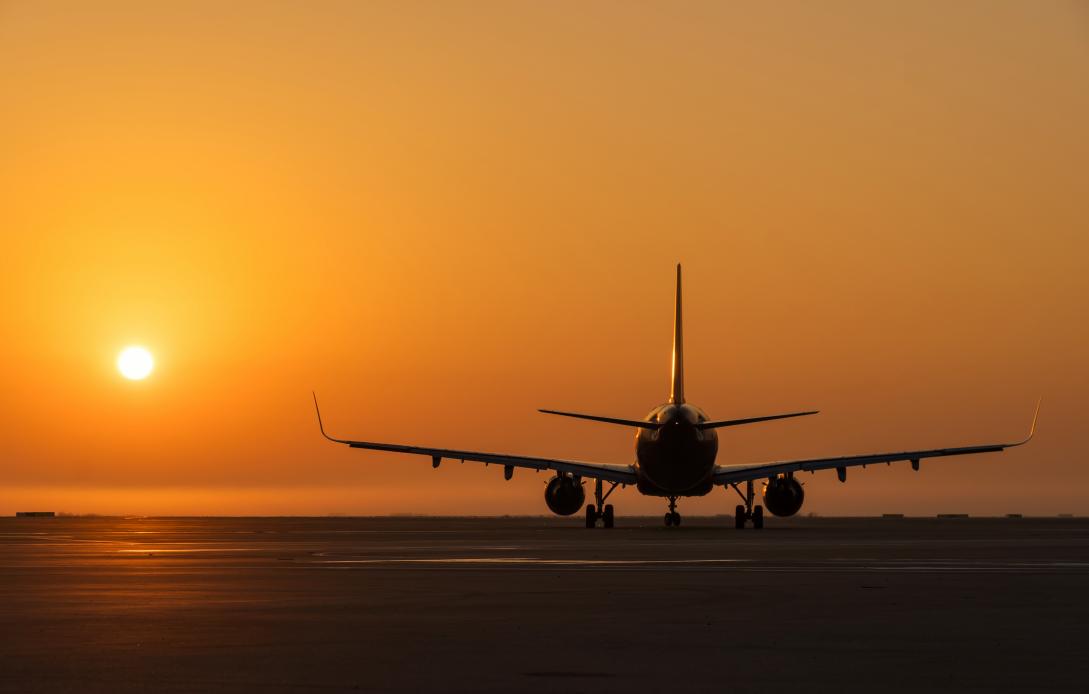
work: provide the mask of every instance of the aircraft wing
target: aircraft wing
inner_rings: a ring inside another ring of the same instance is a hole
[[[637,479],[633,466],[502,454],[361,441],[334,438],[325,432],[315,395],[314,400],[321,433],[328,440],[355,448],[429,456],[436,467],[442,459],[476,462],[537,470],[550,470],[577,475],[581,477],[634,485]]]
[[[847,467],[880,463],[889,463],[901,461],[911,461],[916,468],[922,458],[942,457],[995,452],[1027,443],[1033,437],[1039,410],[1039,403],[1028,435],[1024,440],[1012,443],[1003,443],[885,453],[881,453],[748,464],[716,466],[714,476],[714,483],[724,485],[771,477],[781,474],[803,471],[816,471],[836,468],[839,472],[841,480],[845,480]]]

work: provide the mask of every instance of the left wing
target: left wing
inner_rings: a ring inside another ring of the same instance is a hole
[[[940,457],[995,452],[1025,444],[1033,437],[1039,410],[1038,402],[1028,436],[1019,442],[934,449],[810,459],[753,464],[715,466],[714,483],[724,485],[771,477],[782,474],[803,471],[812,471],[836,468],[843,482],[846,478],[846,468],[854,466],[902,461],[911,461],[914,468],[918,469],[919,461],[924,458]]]
[[[314,402],[322,435],[328,440],[355,448],[431,456],[433,466],[437,467],[443,458],[458,460],[502,465],[506,467],[509,475],[514,467],[542,470],[552,470],[584,477],[623,484],[635,484],[637,479],[634,469],[630,466],[533,457],[479,452],[349,440],[331,437],[325,432],[316,396],[314,394]]]

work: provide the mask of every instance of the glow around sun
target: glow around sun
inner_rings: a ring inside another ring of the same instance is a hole
[[[154,359],[149,350],[140,346],[129,346],[122,350],[117,359],[117,367],[122,376],[131,380],[143,380],[149,376],[154,366]]]

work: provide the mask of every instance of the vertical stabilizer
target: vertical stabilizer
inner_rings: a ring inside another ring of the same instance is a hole
[[[684,393],[683,348],[682,309],[681,264],[677,265],[675,317],[672,362],[672,377],[671,392],[669,402],[677,404],[685,403]]]

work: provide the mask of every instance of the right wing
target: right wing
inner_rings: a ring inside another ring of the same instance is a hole
[[[328,440],[355,448],[431,456],[433,465],[437,467],[443,458],[457,460],[502,465],[508,468],[525,468],[537,470],[548,470],[628,485],[634,485],[637,479],[633,466],[619,465],[534,457],[469,451],[361,441],[341,439],[330,436],[325,432],[316,396],[313,396],[321,433]]]
[[[996,452],[1025,444],[1034,436],[1039,411],[1039,401],[1027,437],[1017,442],[989,444],[932,449],[797,460],[752,464],[724,465],[716,466],[713,478],[715,484],[726,485],[801,471],[814,472],[818,470],[837,469],[842,482],[846,480],[846,468],[881,463],[908,461],[917,469],[920,459]]]

